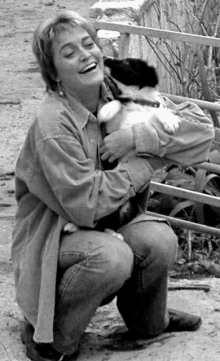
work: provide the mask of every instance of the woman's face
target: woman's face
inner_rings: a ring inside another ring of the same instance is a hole
[[[100,85],[103,80],[104,76],[103,56],[100,48],[96,45],[91,37],[86,30],[80,27],[75,27],[70,31],[64,31],[60,33],[54,41],[53,46],[53,58],[55,67],[57,71],[57,81],[62,83],[62,87],[73,95],[79,92],[88,90],[91,86]]]

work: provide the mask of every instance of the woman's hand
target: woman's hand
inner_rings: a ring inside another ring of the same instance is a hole
[[[100,148],[101,157],[102,161],[107,160],[111,163],[127,154],[130,151],[135,148],[135,144],[134,135],[132,128],[126,128],[128,129],[123,129],[116,131],[105,137],[102,144]]]

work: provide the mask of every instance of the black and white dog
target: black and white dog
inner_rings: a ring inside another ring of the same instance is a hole
[[[108,103],[101,108],[98,114],[98,121],[104,124],[106,133],[109,134],[119,129],[130,127],[139,122],[159,122],[159,126],[162,126],[166,132],[173,134],[178,129],[180,121],[179,117],[166,107],[165,102],[158,89],[158,76],[156,70],[153,66],[149,66],[147,62],[139,59],[129,58],[121,60],[110,58],[104,58],[105,74],[109,77],[113,85],[113,88],[117,90],[114,95],[116,99]],[[140,210],[139,200],[135,197],[126,202],[119,210],[119,225],[123,225],[133,218]],[[118,161],[124,162],[130,154],[125,154],[127,155]]]
[[[118,91],[115,95],[116,99],[105,105],[101,109],[98,114],[98,121],[101,123],[105,123],[107,133],[128,127],[141,122],[157,121],[161,123],[165,131],[172,134],[179,128],[180,119],[171,110],[166,108],[164,100],[158,89],[158,76],[156,70],[153,66],[149,66],[147,62],[140,59],[130,58],[121,60],[110,58],[105,58],[104,60],[105,72],[115,86]]]

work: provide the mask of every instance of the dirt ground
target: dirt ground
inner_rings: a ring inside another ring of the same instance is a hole
[[[44,88],[31,51],[31,43],[32,33],[39,20],[57,10],[68,8],[76,11],[88,18],[89,8],[96,2],[92,0],[62,0],[0,0],[0,83],[1,87],[0,98],[0,361],[25,361],[26,359],[20,339],[20,330],[22,326],[23,319],[15,301],[15,296],[11,262],[10,258],[11,234],[15,209],[14,190],[14,166],[19,150],[31,121],[33,113],[41,100]],[[190,361],[194,360],[207,361],[220,361],[220,283],[218,278],[212,278],[189,280],[170,280],[170,285],[177,285],[186,286],[198,283],[201,287],[204,283],[210,287],[210,291],[206,292],[202,290],[169,290],[169,306],[202,315],[203,325],[199,331],[192,333],[164,334],[155,339],[149,340],[128,341],[124,336],[124,326],[114,302],[98,310],[96,315],[87,329],[82,343],[81,352],[78,358],[79,361],[119,361],[141,360],[156,361]]]

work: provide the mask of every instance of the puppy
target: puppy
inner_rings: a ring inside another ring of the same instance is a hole
[[[136,123],[154,121],[159,121],[164,128],[164,130],[171,134],[175,132],[179,126],[180,120],[171,110],[166,108],[165,102],[158,89],[158,78],[156,70],[153,66],[149,66],[147,62],[140,59],[130,58],[121,60],[110,58],[105,58],[104,60],[105,72],[117,89],[116,99],[103,106],[98,113],[98,121],[105,124],[106,131],[108,134],[116,130],[131,127]]]
[[[105,131],[106,135],[111,133],[116,130],[130,127],[139,122],[158,122],[163,126],[164,130],[171,134],[175,133],[179,126],[180,120],[172,111],[166,108],[165,102],[158,89],[158,76],[156,70],[153,66],[149,66],[147,62],[139,59],[129,58],[121,60],[110,58],[104,58],[105,72],[116,91],[114,95],[116,99],[103,106],[98,113],[98,121],[105,126]],[[137,199],[138,195],[135,198],[128,201],[119,209],[119,224],[120,226],[130,221],[137,213],[141,211],[140,203],[141,199]],[[124,162],[130,154],[128,154],[118,161]]]

